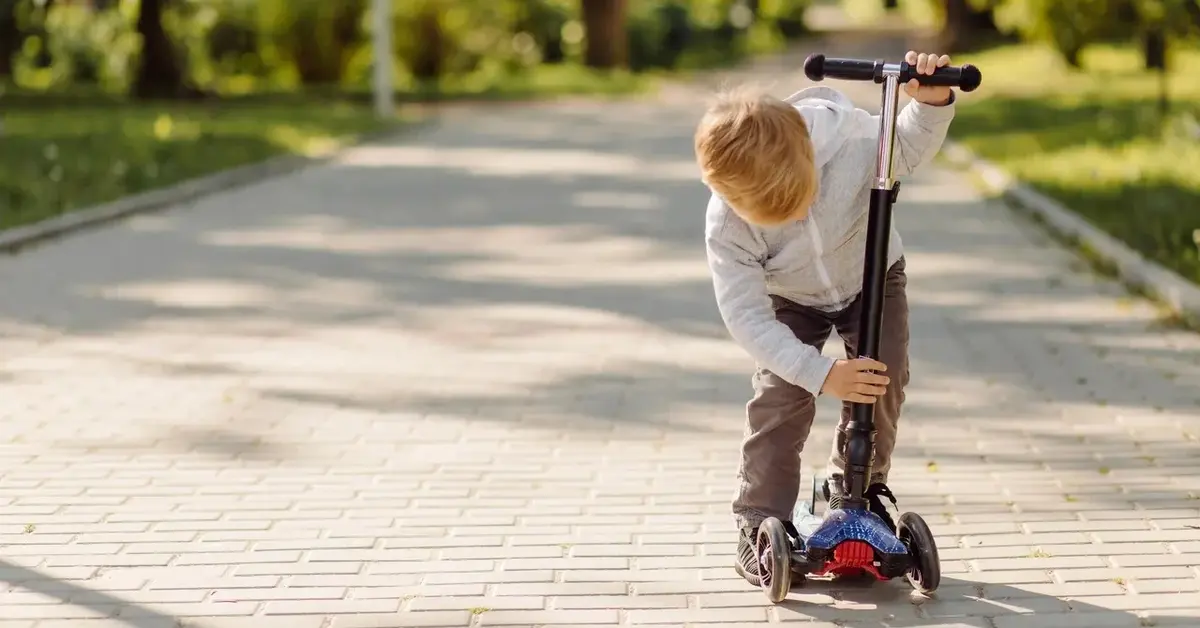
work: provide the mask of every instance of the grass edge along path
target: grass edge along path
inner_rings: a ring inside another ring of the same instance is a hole
[[[1200,131],[1194,126],[1200,110],[1200,49],[1177,50],[1169,86],[1173,108],[1165,119],[1158,114],[1158,77],[1141,69],[1139,53],[1133,47],[1096,46],[1085,52],[1082,71],[1064,67],[1049,49],[1032,45],[1011,45],[955,56],[955,63],[975,63],[986,77],[979,92],[964,95],[950,137],[1043,193],[1059,201],[1102,230],[1191,281],[1200,284],[1200,249],[1193,238],[1200,225]]]
[[[317,155],[402,124],[403,118],[385,122],[374,118],[369,111],[355,105],[295,102],[289,104],[153,103],[86,102],[39,106],[31,104],[3,108],[4,133],[0,141],[0,230],[36,223],[56,216],[288,154],[306,156]]]
[[[372,113],[369,94],[324,92],[252,95],[203,101],[142,103],[82,90],[42,93],[14,90],[0,91],[0,230],[29,225],[63,214],[284,155],[314,155],[355,143],[370,135],[395,130],[414,121],[404,113],[412,104],[469,100],[498,101],[543,99],[561,96],[617,97],[650,92],[657,86],[657,76],[623,73],[573,72],[568,68],[552,68],[512,81],[484,86],[450,84],[438,93],[397,94],[398,115],[394,120],[378,120]]]

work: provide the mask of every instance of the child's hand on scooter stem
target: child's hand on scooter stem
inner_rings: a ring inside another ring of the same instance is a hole
[[[888,377],[870,372],[871,371],[885,372],[887,368],[883,363],[866,358],[858,358],[851,360],[837,360],[828,375],[822,388],[822,393],[829,394],[845,401],[869,404],[875,403],[877,397],[884,394],[890,381]]]
[[[922,103],[939,106],[948,104],[951,97],[951,88],[940,86],[928,86],[920,85],[916,79],[910,79],[905,86],[905,92],[914,99]],[[915,66],[915,71],[919,74],[932,75],[937,68],[946,66],[950,64],[950,58],[947,54],[939,56],[935,54],[919,53],[909,50],[904,59],[909,64]]]

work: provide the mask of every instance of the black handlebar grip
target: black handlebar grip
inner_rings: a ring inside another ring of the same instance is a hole
[[[821,54],[813,54],[806,59],[804,65],[804,73],[810,80],[820,81],[827,77],[836,79],[849,80],[869,81],[875,79],[877,67],[882,71],[882,63],[868,60],[828,58]]]
[[[821,54],[813,54],[806,59],[804,65],[804,73],[810,80],[819,81],[828,78],[850,80],[882,82],[885,63],[880,61],[828,58]],[[932,75],[917,74],[914,66],[905,62],[899,64],[900,70],[899,79],[902,84],[913,79],[924,85],[935,86],[956,87],[965,92],[973,91],[981,85],[982,74],[977,67],[967,64],[957,67],[938,67]]]
[[[917,74],[914,66],[904,63],[901,72],[901,83],[916,78],[920,84],[930,86],[956,87],[965,92],[971,92],[980,86],[982,78],[981,73],[977,67],[967,64],[957,67],[941,67],[936,69],[932,75]]]

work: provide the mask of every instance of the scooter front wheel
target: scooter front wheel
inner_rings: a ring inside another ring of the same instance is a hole
[[[907,548],[912,564],[906,575],[913,587],[925,595],[935,591],[940,583],[940,560],[935,540],[926,522],[917,513],[907,512],[901,515],[897,524],[897,536]]]
[[[761,587],[772,603],[782,602],[790,592],[791,576],[790,560],[791,556],[791,541],[783,522],[776,518],[768,518],[760,525],[756,539],[756,552],[759,559],[759,571]]]

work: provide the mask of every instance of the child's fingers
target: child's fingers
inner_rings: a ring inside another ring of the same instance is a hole
[[[846,396],[845,400],[853,403],[870,404],[874,404],[878,397],[863,395],[855,393],[852,393]]]
[[[911,65],[916,64],[918,60],[918,56],[916,52],[910,49],[905,55],[904,60]]]
[[[851,361],[856,371],[860,372],[865,371],[886,371],[887,367],[884,363],[864,357],[860,357]],[[916,82],[914,79],[910,84]]]
[[[866,384],[885,386],[890,383],[890,379],[886,376],[876,374],[868,372],[859,372],[856,377],[856,379],[859,383]]]
[[[878,386],[867,384],[858,384],[855,388],[855,392],[863,395],[874,396],[881,396],[886,393],[886,387]]]
[[[943,55],[938,58],[937,67],[943,67],[949,65],[951,60],[948,55]]]

